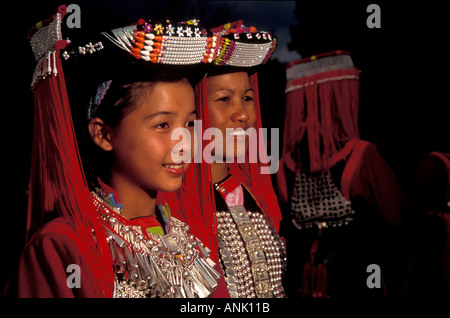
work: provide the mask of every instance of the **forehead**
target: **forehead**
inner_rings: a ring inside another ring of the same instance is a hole
[[[240,89],[245,90],[251,88],[249,77],[247,72],[233,72],[235,73],[230,73],[218,75],[207,77],[207,86],[208,92],[212,92],[223,89],[229,89],[235,91]]]
[[[178,82],[160,82],[156,83],[151,87],[146,88],[141,94],[139,102],[137,104],[139,111],[147,114],[153,112],[159,112],[163,111],[177,113],[191,112],[195,107],[195,101],[193,88],[187,80],[183,80]]]

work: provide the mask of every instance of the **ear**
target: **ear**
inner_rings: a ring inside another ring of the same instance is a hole
[[[88,127],[90,135],[95,144],[101,148],[106,151],[111,151],[113,148],[111,141],[111,131],[110,127],[103,123],[103,121],[99,118],[92,118],[89,123]]]

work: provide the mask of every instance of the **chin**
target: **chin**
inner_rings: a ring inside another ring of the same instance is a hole
[[[243,145],[235,145],[234,147],[227,149],[223,149],[225,150],[221,153],[223,154],[218,154],[219,157],[222,156],[223,160],[227,162],[237,162],[238,157],[240,161],[245,160],[245,155],[246,155],[248,151],[248,147],[249,146],[241,144]],[[230,156],[227,155],[230,154]]]
[[[235,148],[235,160],[241,159],[240,160],[240,161],[245,160],[245,157],[248,152],[248,145],[242,145]]]
[[[159,191],[170,192],[174,192],[178,190],[181,187],[182,183],[182,179],[180,176],[179,180],[170,180],[163,185],[159,190]]]

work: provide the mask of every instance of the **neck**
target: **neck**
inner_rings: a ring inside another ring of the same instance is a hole
[[[117,193],[123,206],[122,215],[128,219],[132,219],[137,217],[152,216],[155,214],[156,199],[157,191],[155,190],[147,191],[138,186],[134,183],[129,182],[129,180],[113,173],[110,180],[111,185]]]
[[[226,162],[220,163],[214,162],[212,163],[211,164],[211,171],[212,179],[213,183],[216,183],[222,180],[227,177],[229,173],[228,169],[228,165]]]

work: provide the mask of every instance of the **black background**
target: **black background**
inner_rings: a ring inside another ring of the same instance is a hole
[[[381,154],[396,174],[405,193],[409,194],[412,175],[419,156],[430,151],[450,152],[448,116],[449,103],[447,98],[449,61],[448,52],[448,20],[442,1],[411,2],[407,1],[357,0],[351,1],[297,1],[297,24],[292,26],[290,48],[296,50],[304,57],[339,49],[349,51],[357,68],[362,71],[360,78],[360,116],[359,121],[361,138],[375,143]],[[32,136],[33,100],[30,85],[35,64],[26,35],[30,27],[53,14],[61,2],[55,1],[16,2],[11,2],[3,12],[2,35],[2,100],[1,104],[2,134],[2,203],[1,239],[2,261],[1,290],[24,243],[26,212],[26,192],[29,175]],[[82,28],[108,28],[127,24],[157,12],[160,17],[166,15],[173,20],[181,20],[199,16],[206,26],[215,26],[236,19],[246,20],[245,16],[227,16],[227,10],[210,13],[203,10],[201,4],[194,9],[185,10],[188,1],[72,1],[64,4],[80,3],[82,18]],[[269,128],[278,127],[282,136],[284,113],[285,64],[273,59],[259,75],[263,126]],[[369,29],[366,24],[367,15],[366,8],[371,3],[377,3],[381,9],[381,29]],[[258,1],[253,1],[251,5],[258,6]],[[266,19],[271,19],[269,11]]]

